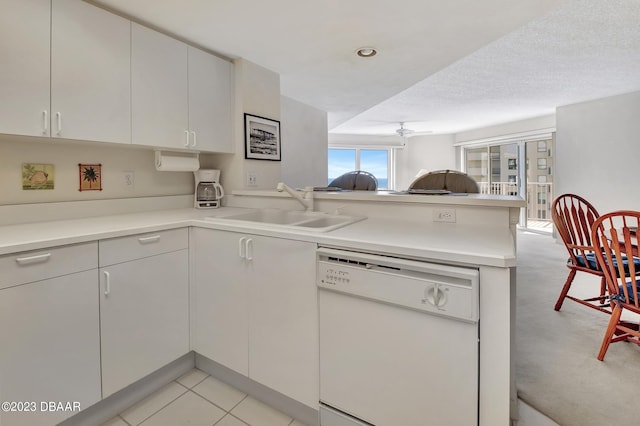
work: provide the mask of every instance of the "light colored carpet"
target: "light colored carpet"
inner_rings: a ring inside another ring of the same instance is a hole
[[[610,316],[566,299],[560,312],[554,311],[553,307],[569,271],[565,265],[567,257],[565,247],[548,236],[518,231],[518,244],[516,331],[516,383],[519,397],[525,402],[563,426],[591,426],[640,424],[637,412],[637,403],[640,392],[640,347],[629,343],[615,343],[610,346],[603,362],[598,361],[596,357]],[[572,286],[571,295],[592,295],[599,291],[599,278],[582,273],[578,273]]]

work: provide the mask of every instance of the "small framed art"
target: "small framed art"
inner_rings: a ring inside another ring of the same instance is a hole
[[[245,125],[245,158],[250,159],[280,161],[281,157],[280,123],[279,121],[244,113]]]
[[[22,163],[22,190],[50,190],[54,189],[54,172],[55,168],[53,164]]]
[[[101,181],[102,175],[101,168],[101,164],[78,164],[79,170],[79,191],[102,190],[102,185]]]

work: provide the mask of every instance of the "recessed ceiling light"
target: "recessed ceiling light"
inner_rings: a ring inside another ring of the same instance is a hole
[[[356,53],[358,56],[366,58],[376,56],[377,52],[374,48],[368,47],[362,47],[357,50]]]

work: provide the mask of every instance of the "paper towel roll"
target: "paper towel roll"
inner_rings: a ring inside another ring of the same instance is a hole
[[[200,166],[198,156],[189,156],[169,155],[156,150],[155,159],[155,170],[162,171],[194,172],[193,171],[199,170]]]

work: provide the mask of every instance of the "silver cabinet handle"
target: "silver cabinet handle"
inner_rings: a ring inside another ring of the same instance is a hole
[[[51,253],[45,253],[47,254],[43,254],[25,257],[16,258],[15,261],[19,264],[24,265],[29,264],[46,262],[51,257]]]
[[[246,245],[245,252],[246,250],[246,254],[245,258],[250,261],[254,260],[253,259],[253,241],[250,237],[248,240],[247,238],[245,245]]]
[[[103,271],[103,273],[105,277],[105,286],[104,295],[107,296],[110,294],[110,273],[107,271]]]
[[[189,132],[188,130],[184,130],[185,136],[185,142],[184,146],[187,147],[189,146]]]
[[[57,135],[60,135],[62,130],[62,121],[61,112],[56,112],[57,126]]]
[[[159,235],[153,235],[155,236],[143,237],[138,238],[138,241],[142,244],[146,244],[156,242],[160,240],[161,236]]]
[[[196,147],[197,143],[196,133],[195,131],[191,131],[192,140],[191,147]]]
[[[48,111],[46,110],[44,110],[42,116],[43,114],[43,134],[45,134],[46,135],[48,131]]]
[[[239,240],[239,257],[242,258],[246,258],[246,248],[245,243],[247,239],[246,237],[241,237]]]

